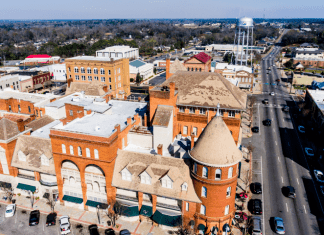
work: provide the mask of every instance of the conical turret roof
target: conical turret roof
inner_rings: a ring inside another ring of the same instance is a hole
[[[237,147],[233,138],[227,126],[223,120],[221,116],[215,116],[209,123],[200,136],[197,141],[194,148],[190,153],[192,159],[204,165],[223,167],[233,165],[237,163],[242,159],[242,155],[240,151]]]

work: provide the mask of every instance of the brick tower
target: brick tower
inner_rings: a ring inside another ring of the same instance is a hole
[[[194,224],[195,231],[199,234],[215,234],[213,235],[227,234],[230,230],[235,211],[235,196],[238,174],[238,165],[242,158],[242,155],[235,143],[230,131],[220,115],[218,106],[218,110],[216,115],[208,124],[198,139],[194,148],[189,152],[192,160],[191,175],[196,192],[202,203],[197,205]]]

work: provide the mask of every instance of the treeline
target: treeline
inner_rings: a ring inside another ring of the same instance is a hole
[[[321,49],[324,49],[324,30],[320,31],[318,31],[306,32],[302,31],[291,30],[285,34],[282,38],[282,42],[283,46],[287,46],[295,44],[310,43],[314,43],[318,44]]]

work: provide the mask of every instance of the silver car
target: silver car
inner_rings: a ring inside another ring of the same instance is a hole
[[[275,217],[274,219],[274,223],[275,231],[277,234],[285,234],[285,230],[284,226],[283,219],[279,217]]]

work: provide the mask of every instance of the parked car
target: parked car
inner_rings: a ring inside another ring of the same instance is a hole
[[[257,182],[251,184],[251,189],[252,193],[257,194],[261,194],[262,192],[262,190],[261,183]]]
[[[34,226],[39,224],[40,214],[39,210],[35,210],[30,212],[29,222],[29,226]]]
[[[255,199],[253,200],[252,201],[252,213],[255,214],[262,214],[262,203],[260,199]]]
[[[60,221],[60,226],[61,234],[66,234],[70,233],[70,226],[69,217],[67,216],[62,216],[61,218],[60,216],[59,223]]]
[[[298,126],[298,130],[299,132],[304,134],[305,132],[305,127],[303,126]]]
[[[269,119],[267,119],[263,121],[263,124],[266,126],[271,126],[271,120]]]
[[[259,133],[259,127],[252,127],[251,129],[253,133]]]
[[[279,217],[275,217],[274,220],[274,228],[276,233],[279,234],[285,234],[285,230],[284,226],[283,219]]]
[[[93,224],[88,227],[90,235],[99,235],[98,228],[99,227],[95,224]]]
[[[105,230],[105,235],[115,235],[115,231],[111,228],[109,228]]]
[[[285,105],[283,108],[283,111],[288,112],[289,112],[289,106]]]
[[[305,148],[305,152],[307,155],[311,157],[314,156],[314,152],[313,149],[306,147]]]
[[[5,217],[10,217],[14,216],[16,208],[16,205],[15,204],[11,204],[7,206],[6,209],[5,213]]]
[[[123,230],[121,230],[119,234],[122,235],[130,235],[132,234],[128,231],[130,230],[125,229]]]
[[[251,216],[250,227],[251,225],[252,235],[262,235],[262,231],[261,218],[257,216],[253,216],[252,218]]]
[[[46,226],[52,226],[56,225],[56,220],[57,214],[55,213],[51,213],[47,215],[46,222]]]
[[[268,99],[264,99],[263,102],[265,104],[269,104],[269,100]]]
[[[314,174],[316,178],[317,181],[321,183],[324,183],[324,177],[323,172],[318,170],[314,170]]]
[[[270,92],[270,95],[273,96],[276,94],[274,92]]]
[[[290,186],[286,186],[288,187],[284,187],[284,195],[290,198],[296,198],[296,195],[294,187]]]
[[[324,186],[322,184],[320,187],[320,190],[323,196],[324,196]]]

